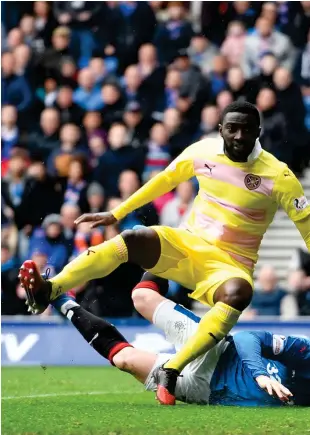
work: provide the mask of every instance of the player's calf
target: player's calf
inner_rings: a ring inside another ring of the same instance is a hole
[[[63,294],[52,301],[52,305],[60,312],[70,320],[75,327],[89,344],[102,356],[110,361],[111,364],[114,365],[114,357],[122,350],[128,347],[132,347],[121,333],[116,328],[116,327],[104,319],[95,316],[87,311],[75,302],[75,299],[67,294]]]

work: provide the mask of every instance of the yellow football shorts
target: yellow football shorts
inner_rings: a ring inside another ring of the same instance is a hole
[[[215,246],[210,244],[199,237],[184,229],[178,229],[162,226],[155,226],[150,227],[155,230],[160,239],[161,245],[161,256],[156,266],[147,270],[157,276],[175,281],[187,288],[194,291],[188,296],[207,305],[214,306],[213,297],[215,292],[218,287],[228,280],[234,278],[242,278],[249,282],[253,288],[253,279],[250,271],[230,257],[229,254]]]

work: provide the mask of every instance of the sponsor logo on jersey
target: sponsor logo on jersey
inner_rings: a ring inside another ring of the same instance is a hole
[[[302,196],[302,197],[294,199],[294,205],[296,210],[301,210],[305,209],[308,205],[309,204],[306,197],[304,196]]]
[[[273,351],[274,355],[278,355],[282,353],[284,348],[285,340],[285,336],[273,335]]]

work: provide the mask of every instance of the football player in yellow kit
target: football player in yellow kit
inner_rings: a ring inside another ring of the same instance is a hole
[[[175,387],[178,375],[186,365],[218,343],[236,323],[241,313],[251,301],[253,288],[253,271],[261,241],[279,206],[283,207],[298,228],[310,252],[310,207],[304,195],[302,186],[286,165],[261,148],[258,138],[260,134],[260,116],[255,106],[247,102],[234,102],[224,110],[219,128],[223,141],[208,139],[200,141],[190,146],[161,173],[154,178],[112,212],[82,215],[75,223],[90,222],[93,227],[111,225],[124,218],[127,214],[175,188],[178,184],[195,176],[199,183],[199,190],[190,215],[184,227],[176,229],[160,226],[125,231],[111,240],[87,250],[67,265],[60,273],[50,280],[42,279],[33,261],[26,261],[20,269],[20,279],[27,292],[29,304],[34,311],[41,312],[53,300],[61,294],[92,279],[103,277],[109,274],[121,264],[128,261],[135,263],[158,277],[174,280],[192,290],[191,297],[213,307],[202,319],[194,335],[190,337],[181,350],[161,368],[157,376],[157,397],[162,404],[173,405],[175,401]],[[154,282],[149,282],[150,288],[154,288]]]

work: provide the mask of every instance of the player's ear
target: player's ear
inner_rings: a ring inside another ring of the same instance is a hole
[[[222,128],[223,128],[221,124],[218,125],[220,135],[222,136],[220,137],[224,137],[222,135]]]
[[[258,127],[258,137],[257,135],[258,139],[261,135],[262,128],[260,127]]]

